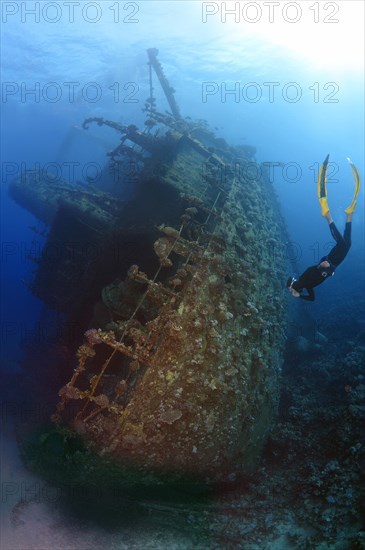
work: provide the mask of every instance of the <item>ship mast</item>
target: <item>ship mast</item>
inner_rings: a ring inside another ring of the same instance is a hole
[[[151,48],[147,50],[148,54],[150,67],[154,67],[153,68],[158,78],[162,88],[170,107],[172,113],[175,119],[177,120],[181,119],[180,111],[177,104],[175,100],[174,94],[175,90],[171,87],[163,71],[162,67],[160,63],[157,59],[158,51],[156,48]],[[150,74],[150,87],[151,85],[151,72]]]

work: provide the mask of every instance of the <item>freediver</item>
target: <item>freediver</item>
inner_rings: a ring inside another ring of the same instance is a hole
[[[360,176],[356,167],[348,157],[355,182],[355,190],[352,202],[345,212],[347,216],[345,228],[343,236],[339,232],[331,216],[327,200],[327,195],[326,180],[329,156],[328,154],[320,168],[318,176],[318,197],[321,208],[321,214],[328,222],[331,234],[337,243],[326,256],[322,257],[319,263],[307,268],[297,280],[295,277],[290,277],[287,282],[287,287],[292,296],[298,298],[309,301],[314,301],[315,299],[313,288],[323,283],[329,276],[333,276],[338,265],[340,265],[345,258],[351,246],[351,227],[352,217],[356,206],[356,202],[360,189]],[[301,294],[305,288],[308,294]]]

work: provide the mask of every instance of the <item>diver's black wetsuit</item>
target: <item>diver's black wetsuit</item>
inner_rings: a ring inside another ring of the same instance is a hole
[[[320,261],[318,265],[310,266],[299,278],[299,279],[292,284],[292,288],[300,293],[303,289],[307,289],[308,295],[299,295],[302,300],[315,301],[315,296],[313,288],[324,282],[328,276],[334,275],[335,269],[345,258],[351,246],[351,222],[347,222],[345,228],[343,237],[339,232],[333,221],[329,226],[331,233],[337,243],[331,250],[328,255],[324,256]],[[331,265],[326,268],[322,268],[319,264],[324,261],[328,261]]]

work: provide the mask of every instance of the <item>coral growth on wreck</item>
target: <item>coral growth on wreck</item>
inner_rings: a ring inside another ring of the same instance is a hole
[[[222,479],[232,471],[251,468],[261,448],[277,407],[285,310],[280,293],[286,262],[279,246],[285,231],[271,188],[262,179],[248,179],[243,168],[253,161],[227,162],[235,155],[232,147],[206,157],[207,146],[184,135],[176,142],[174,158],[158,178],[179,192],[179,217],[173,226],[162,223],[149,231],[158,231],[153,246],[159,265],[156,273],[145,273],[136,265],[131,266],[125,279],[112,282],[102,289],[102,302],[109,312],[109,322],[86,332],[86,341],[78,350],[78,364],[68,384],[60,390],[60,402],[53,418],[57,423],[67,422],[71,429],[81,434],[91,448],[108,456],[132,461],[144,471],[150,468],[199,473],[210,479]],[[159,161],[151,157],[142,175],[148,181],[152,164]]]

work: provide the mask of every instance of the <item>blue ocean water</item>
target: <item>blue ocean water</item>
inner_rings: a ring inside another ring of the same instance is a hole
[[[149,94],[149,79],[146,49],[156,47],[166,75],[176,91],[175,96],[183,116],[206,120],[218,136],[235,145],[243,144],[255,146],[257,163],[270,163],[273,188],[277,194],[288,229],[290,241],[295,244],[297,268],[300,272],[321,257],[332,240],[325,220],[321,218],[316,196],[316,181],[319,165],[329,152],[331,161],[328,184],[329,202],[335,222],[342,230],[345,220],[344,210],[351,201],[354,184],[346,157],[350,157],[364,176],[364,116],[363,3],[355,1],[321,2],[247,2],[149,1],[125,2],[104,0],[97,2],[2,2],[2,89],[1,154],[2,164],[1,209],[2,269],[1,285],[2,369],[4,373],[20,372],[25,342],[34,337],[50,340],[57,331],[55,318],[47,328],[41,322],[48,314],[41,302],[29,292],[26,282],[31,280],[35,265],[28,257],[36,255],[42,243],[42,227],[34,217],[15,203],[8,195],[8,184],[24,170],[33,168],[60,173],[66,180],[70,175],[68,162],[74,163],[73,180],[85,181],[93,175],[90,161],[103,166],[107,151],[116,146],[118,136],[110,129],[91,127],[86,138],[81,126],[86,117],[100,117],[143,127],[144,115],[142,109]],[[364,285],[364,191],[362,187],[353,221],[353,245],[348,257],[335,276],[316,291],[317,298],[314,304],[300,304],[321,327],[326,323],[326,313],[333,315],[357,303],[356,328],[364,323],[365,304]],[[156,82],[157,107],[162,111],[169,108]],[[352,325],[342,326],[344,334],[352,334]]]

